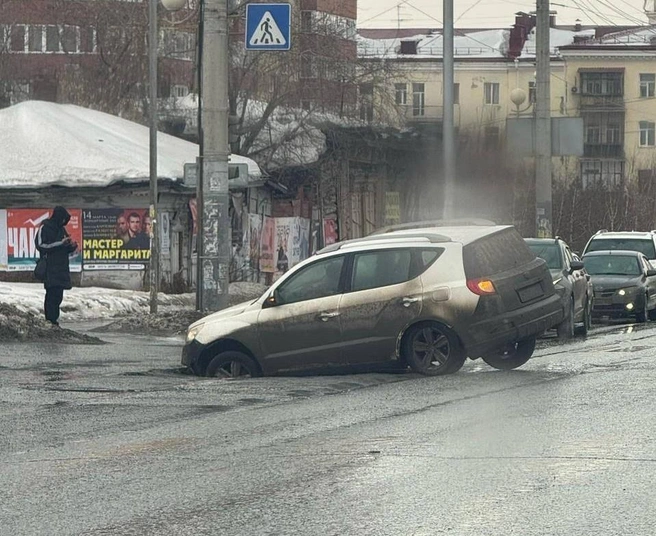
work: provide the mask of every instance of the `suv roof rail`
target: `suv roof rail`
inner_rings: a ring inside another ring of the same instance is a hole
[[[452,241],[449,237],[433,233],[423,233],[419,232],[411,234],[396,237],[383,234],[371,235],[361,238],[349,240],[332,244],[318,251],[317,253],[327,253],[354,246],[379,242],[392,243],[404,243],[413,242],[417,243],[420,238],[423,242],[434,243],[443,243]]]
[[[443,219],[441,220],[432,220],[422,221],[386,226],[374,231],[369,236],[377,235],[396,231],[425,228],[455,226],[493,226],[497,223],[483,219]]]
[[[595,235],[598,234],[610,232],[606,229],[602,229],[598,230],[595,234]]]

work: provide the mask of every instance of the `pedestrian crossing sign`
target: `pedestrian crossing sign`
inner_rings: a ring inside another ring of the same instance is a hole
[[[289,50],[291,46],[291,5],[286,3],[249,3],[246,7],[246,34],[245,45],[247,50]]]

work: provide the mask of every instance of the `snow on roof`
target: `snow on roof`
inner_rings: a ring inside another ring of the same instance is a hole
[[[149,128],[116,116],[72,105],[65,105],[39,101],[27,101],[0,111],[0,188],[26,188],[56,185],[71,187],[106,186],[119,181],[140,182],[149,179]],[[194,163],[199,153],[198,145],[160,132],[158,136],[158,177],[176,180],[183,178],[184,163]],[[261,177],[260,168],[253,160],[232,154],[230,162],[248,164],[249,176]]]
[[[358,52],[361,57],[378,57],[382,56],[389,57],[405,58],[419,56],[436,56],[441,57],[443,53],[443,37],[441,33],[426,34],[409,37],[389,39],[372,39],[358,36]],[[491,30],[469,31],[463,34],[455,34],[454,39],[454,54],[456,58],[505,58],[508,47],[510,31],[503,29],[493,29]],[[402,41],[417,41],[417,54],[399,54]]]
[[[583,29],[579,31],[555,28],[550,28],[550,47],[554,55],[560,47],[567,46],[573,44],[576,37],[581,37],[590,38],[595,36],[595,28]],[[536,57],[536,30],[534,27],[529,34],[522,50],[521,58]]]
[[[633,28],[617,32],[608,33],[597,39],[591,39],[575,44],[576,48],[583,47],[588,48],[605,47],[630,46],[653,47],[656,42],[656,25],[651,25],[638,28]]]

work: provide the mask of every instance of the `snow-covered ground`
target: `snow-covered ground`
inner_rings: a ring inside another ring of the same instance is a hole
[[[74,288],[65,292],[62,308],[61,321],[109,319],[131,315],[138,316],[149,313],[150,294],[146,292],[90,287]],[[36,315],[42,315],[45,293],[42,283],[16,283],[0,282],[0,304],[14,305],[22,311]],[[179,310],[193,310],[195,306],[195,294],[170,295],[159,293],[158,298],[159,308],[163,313]],[[231,303],[249,300],[262,294],[265,287],[254,283],[231,283],[230,288],[230,299]]]

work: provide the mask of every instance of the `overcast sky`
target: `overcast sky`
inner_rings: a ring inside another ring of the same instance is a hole
[[[400,18],[400,27],[441,27],[442,13],[442,0],[358,0],[358,27],[397,27]],[[583,24],[608,25],[619,25],[647,23],[643,8],[644,0],[552,0],[551,9],[557,11],[557,22],[573,24],[579,18]],[[535,11],[535,1],[517,0],[454,0],[454,9],[457,27],[508,27],[512,25],[515,11]]]

